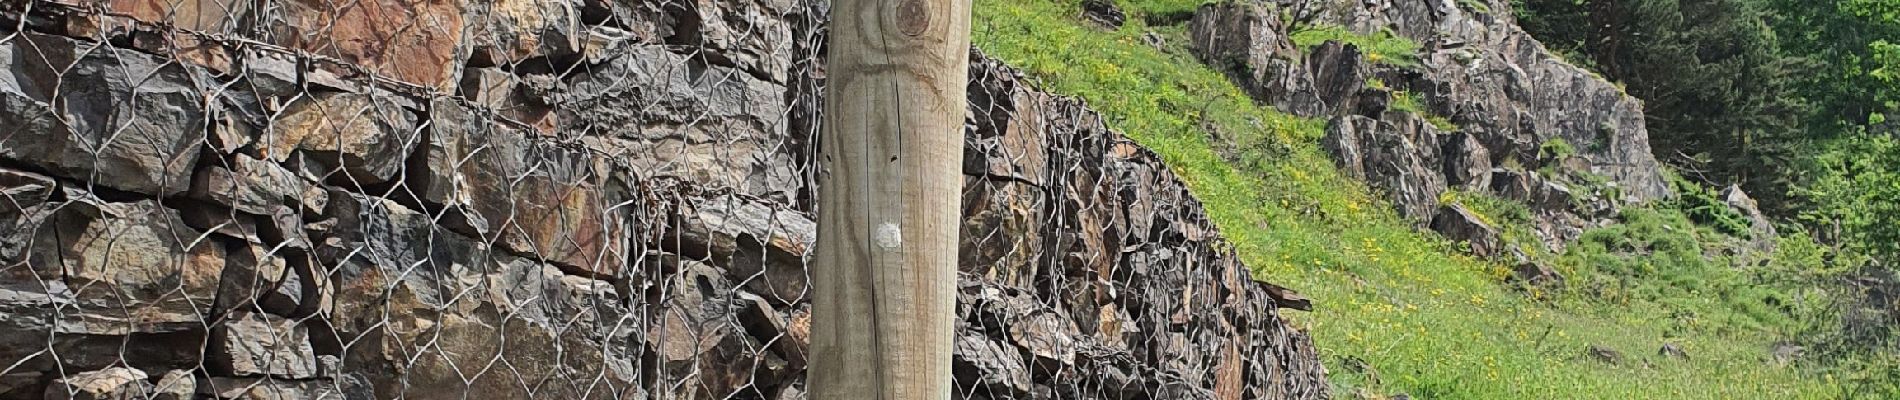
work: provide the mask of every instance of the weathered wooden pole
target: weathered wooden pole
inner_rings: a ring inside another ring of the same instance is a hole
[[[970,0],[833,0],[827,63],[828,78],[821,143],[817,251],[810,270],[815,280],[810,385],[813,399],[948,399],[951,393],[951,365],[960,211],[961,170],[969,40]]]

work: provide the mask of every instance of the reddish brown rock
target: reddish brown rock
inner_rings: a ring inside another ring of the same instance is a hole
[[[464,16],[468,5],[465,0],[286,0],[278,2],[277,17],[269,28],[276,34],[279,44],[347,62],[399,81],[444,91],[452,91],[467,53],[464,38],[466,27]]]
[[[240,23],[249,13],[252,1],[237,0],[106,0],[109,12],[130,17],[142,22],[171,26],[181,29],[211,33],[226,33],[238,28]]]

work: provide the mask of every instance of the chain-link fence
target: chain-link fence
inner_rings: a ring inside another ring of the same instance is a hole
[[[611,398],[804,399],[811,270],[814,163],[823,80],[824,3],[781,0],[4,0],[0,19],[0,398],[445,398]],[[954,398],[1322,398],[1327,391],[1310,342],[1278,317],[1278,305],[1301,304],[1278,288],[1254,282],[1184,188],[1155,155],[1110,130],[1080,102],[1036,92],[1018,73],[979,55],[972,57]]]

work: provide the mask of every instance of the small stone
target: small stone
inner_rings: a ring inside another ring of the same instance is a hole
[[[40,174],[0,167],[0,215],[4,215],[21,212],[25,209],[39,204],[49,199],[58,190],[58,183],[51,178]]]
[[[1624,363],[1625,359],[1624,355],[1620,352],[1607,347],[1596,345],[1591,345],[1586,348],[1585,354],[1591,359],[1608,364],[1620,366]]]
[[[1274,284],[1262,281],[1255,282],[1263,287],[1268,295],[1275,303],[1276,307],[1290,309],[1305,311],[1313,311],[1312,301],[1308,298],[1290,289]]]
[[[1673,343],[1665,343],[1658,349],[1658,355],[1667,358],[1687,360],[1690,358],[1685,349],[1683,349],[1680,345]]]
[[[338,392],[335,384],[328,380],[319,379],[313,380],[293,380],[247,377],[236,378],[228,377],[214,377],[209,380],[208,385],[199,385],[199,393],[216,399],[227,400],[271,400],[294,399],[339,399],[346,398]]]
[[[962,333],[955,338],[952,369],[958,383],[975,384],[992,393],[1004,394],[1001,398],[1026,397],[1031,385],[1030,373],[1021,355],[1014,347],[998,343],[979,333]],[[963,390],[971,390],[975,388],[959,388]]]

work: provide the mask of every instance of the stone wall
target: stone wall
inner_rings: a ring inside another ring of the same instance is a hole
[[[0,4],[0,333],[0,398],[802,398],[810,328],[807,267],[813,240],[811,167],[823,82],[823,5],[773,1],[633,3],[598,0],[49,0]],[[976,54],[971,77],[954,398],[1324,398],[1328,389],[1311,340],[1280,317],[1281,307],[1309,308],[1297,294],[1253,279],[1183,185],[1154,154],[1109,129],[1082,102],[1038,92],[1012,69]]]

